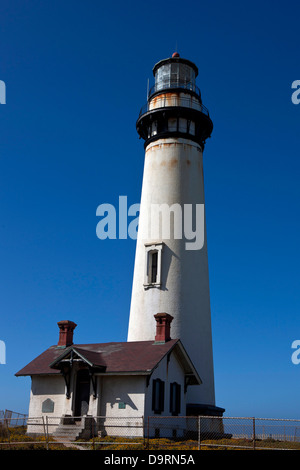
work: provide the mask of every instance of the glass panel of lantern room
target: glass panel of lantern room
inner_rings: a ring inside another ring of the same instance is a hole
[[[159,90],[170,87],[170,76],[171,64],[165,64],[167,65],[163,65],[157,69],[155,76],[155,80],[156,90]]]
[[[195,89],[195,73],[194,69],[189,66],[185,64],[180,64],[179,75],[179,81],[182,85],[183,86],[193,90]]]
[[[179,64],[177,63],[172,63],[171,66],[171,86],[174,87],[178,87],[179,85]]]

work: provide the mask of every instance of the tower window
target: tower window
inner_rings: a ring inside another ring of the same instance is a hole
[[[173,416],[177,416],[180,412],[181,391],[181,387],[180,384],[174,382],[170,384],[170,412]]]
[[[151,260],[151,265],[150,282],[152,283],[156,283],[157,279],[157,275],[158,259],[158,252],[156,251],[152,251],[154,252],[150,252]]]
[[[165,384],[162,380],[158,379],[154,379],[156,380],[153,380],[152,395],[152,410],[153,410],[155,414],[159,414],[164,411],[164,388]]]
[[[152,123],[151,134],[153,136],[157,134],[157,121],[155,121]]]
[[[163,243],[155,243],[153,244],[146,244],[145,247],[146,252],[145,253],[145,273],[144,286],[145,288],[156,287],[161,287],[161,277],[162,257],[162,253]]]

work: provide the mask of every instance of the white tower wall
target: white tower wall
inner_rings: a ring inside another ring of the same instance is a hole
[[[165,203],[170,206],[179,203],[182,208],[186,204],[204,204],[204,196],[202,150],[198,144],[186,139],[159,139],[146,147],[139,225],[139,234],[137,242],[128,336],[128,341],[153,340],[155,335],[155,323],[153,315],[159,312],[166,312],[174,317],[171,327],[171,338],[180,338],[192,360],[203,382],[202,386],[189,388],[189,401],[214,405],[214,387],[209,286],[206,235],[204,226],[204,246],[198,250],[187,250],[183,231],[183,239],[174,239],[172,226],[170,232],[172,238],[168,239],[143,238],[151,228],[149,222],[152,205]],[[144,288],[146,257],[145,245],[157,241],[163,241],[161,261],[161,287]],[[195,221],[195,211],[193,211],[193,221]]]

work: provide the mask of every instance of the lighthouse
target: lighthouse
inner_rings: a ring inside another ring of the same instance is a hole
[[[172,317],[171,337],[180,339],[198,372],[203,384],[187,388],[187,414],[218,414],[222,409],[215,406],[214,376],[210,300],[205,211],[203,167],[203,154],[206,141],[212,134],[213,124],[207,108],[203,105],[200,91],[196,84],[198,69],[194,63],[175,53],[170,57],[160,61],[153,67],[154,86],[148,90],[148,100],[141,110],[136,123],[137,132],[144,142],[145,156],[139,220],[127,341],[147,341],[155,339],[155,327],[154,314],[165,313]]]

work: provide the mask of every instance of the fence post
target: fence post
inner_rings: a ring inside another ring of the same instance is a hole
[[[46,430],[44,416],[42,416],[42,420],[44,433],[45,440],[46,450],[47,448],[47,441]]]
[[[149,421],[150,417],[148,415],[147,422],[147,450],[149,450]]]
[[[253,417],[253,450],[255,450],[255,417]]]
[[[198,450],[201,450],[201,418],[202,417],[198,416]]]
[[[91,428],[92,436],[92,447],[94,451],[95,449],[95,425],[94,418],[92,418],[91,422],[92,430]]]
[[[48,417],[46,414],[46,450],[49,450],[49,440],[48,425]]]
[[[11,441],[10,436],[10,432],[8,423],[8,419],[7,418],[4,420],[6,424],[6,426],[8,437],[8,439],[9,445]]]
[[[143,434],[143,449],[145,450],[146,441],[145,440],[145,429],[144,416],[142,416],[142,420]]]

